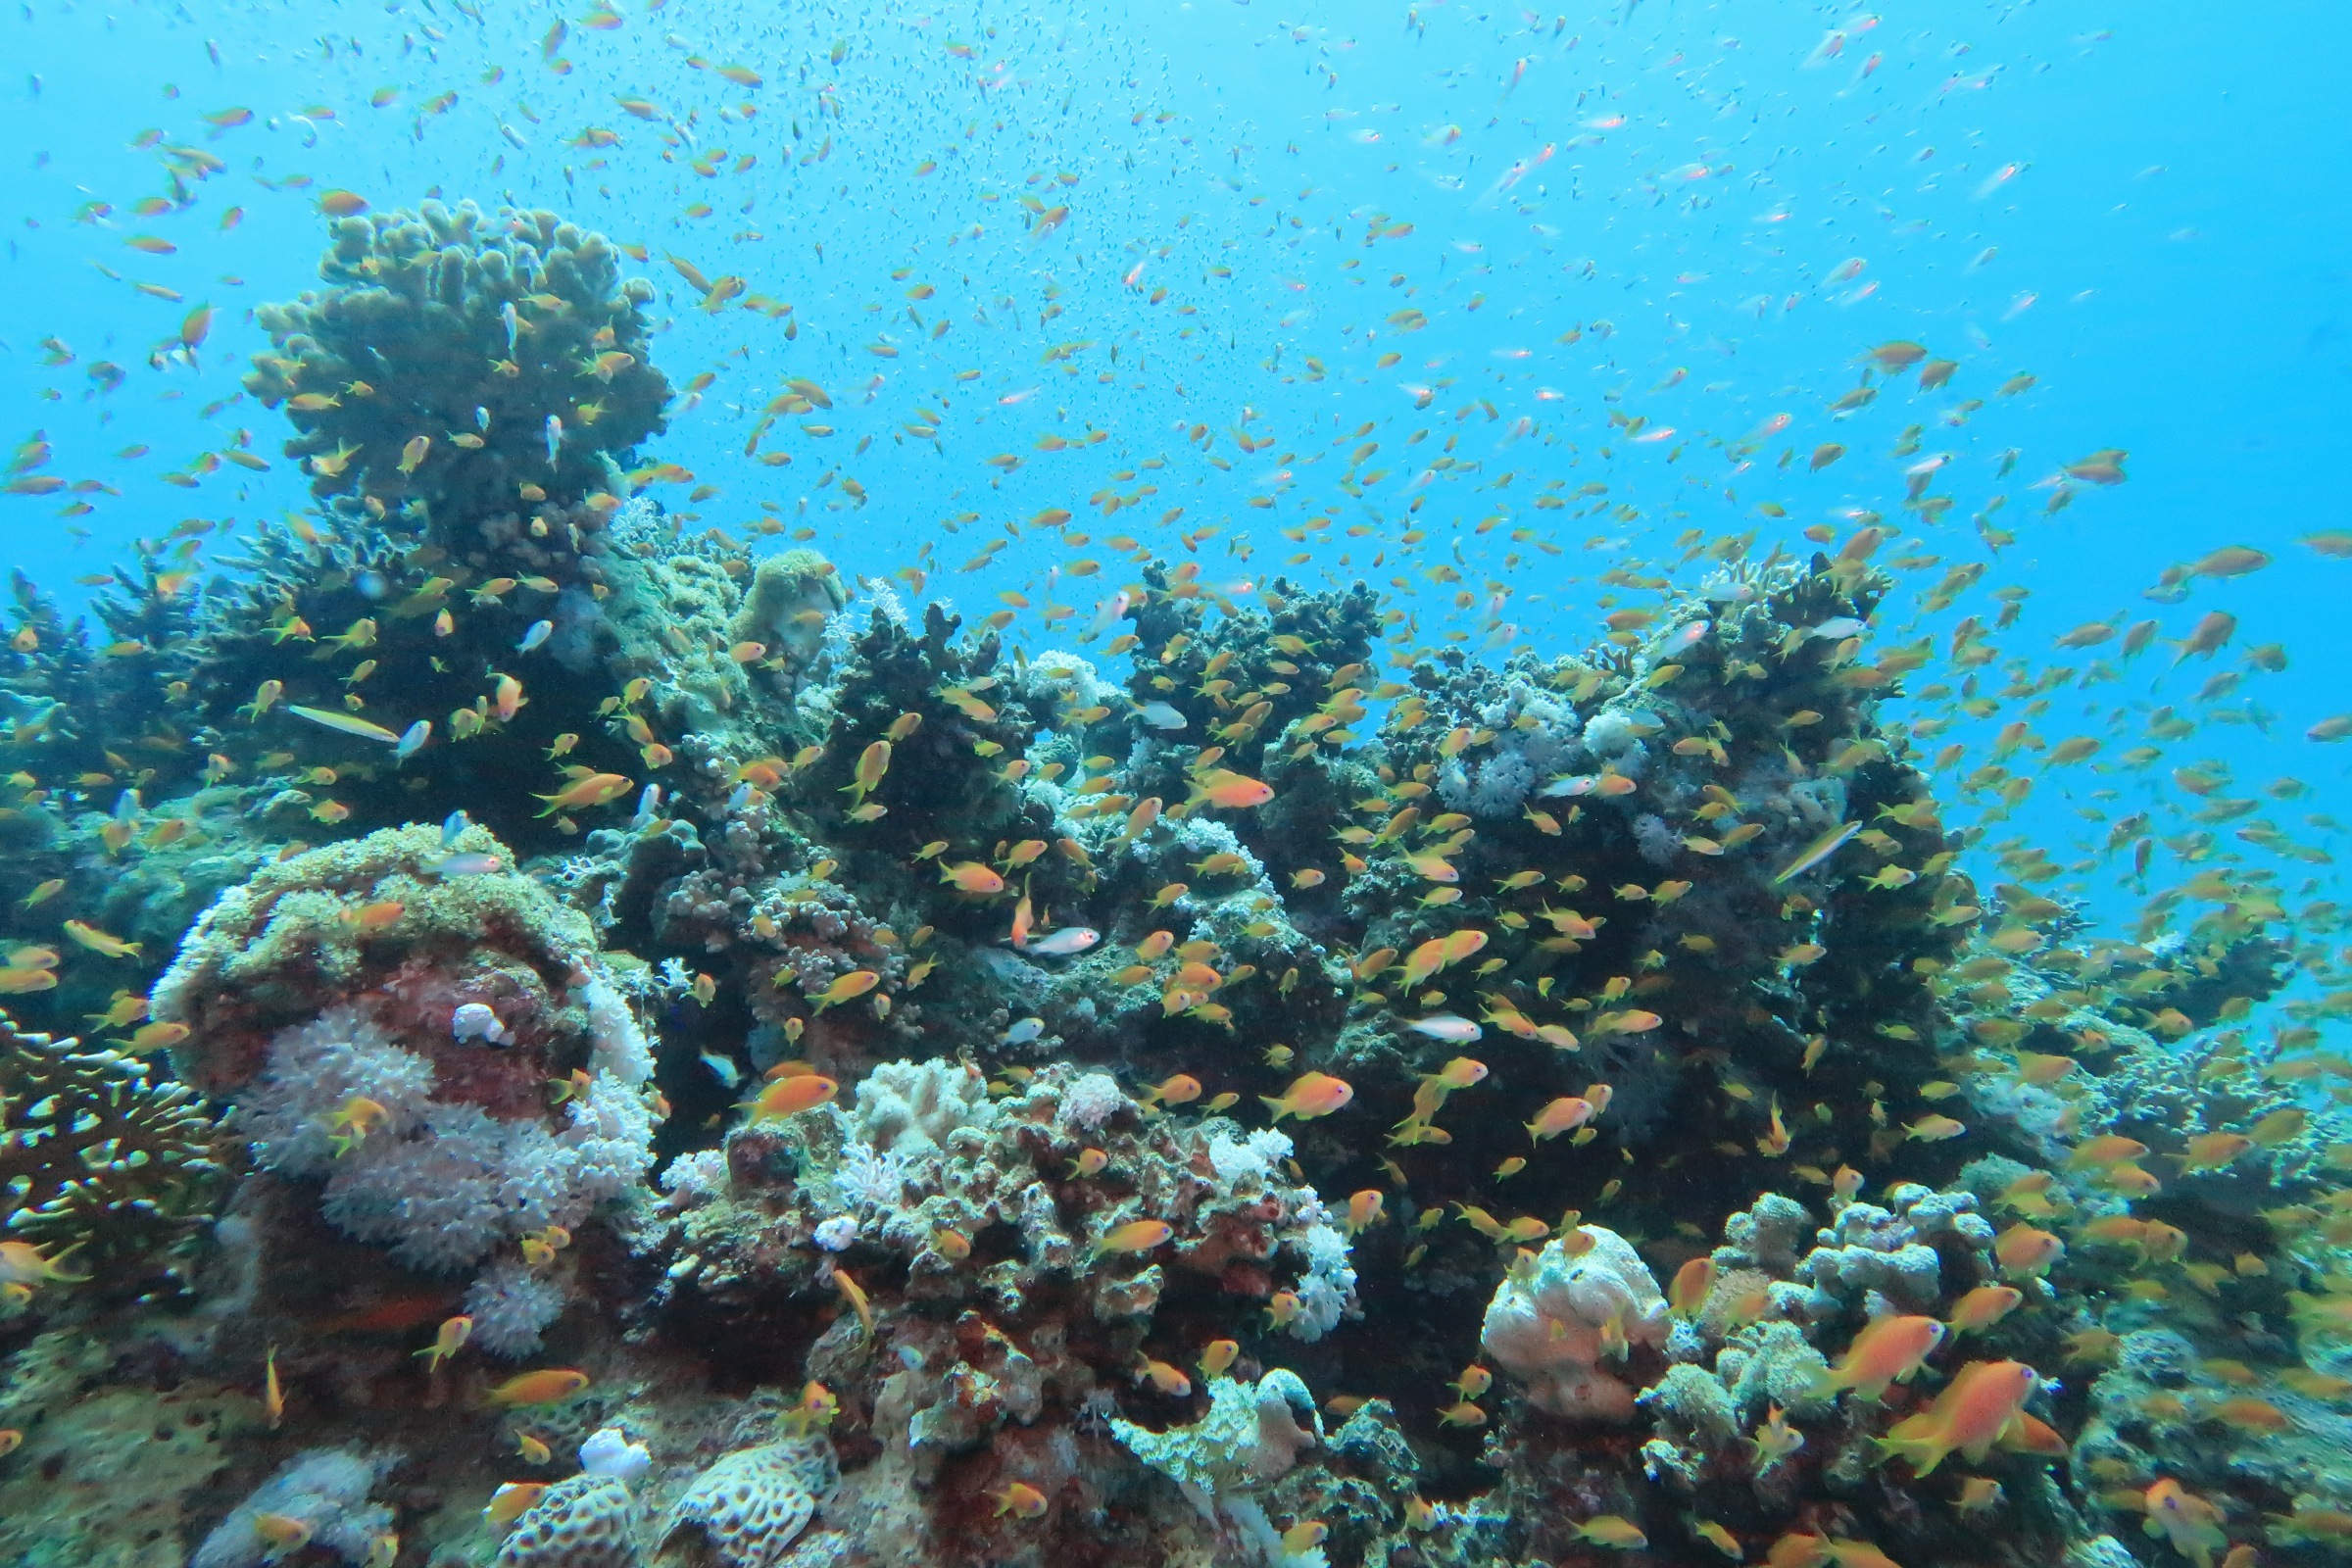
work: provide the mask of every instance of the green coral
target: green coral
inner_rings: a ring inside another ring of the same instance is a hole
[[[604,236],[579,229],[547,211],[501,208],[492,218],[468,201],[453,209],[428,200],[416,210],[342,218],[318,269],[328,288],[259,312],[276,352],[258,357],[246,386],[272,409],[283,402],[299,433],[285,449],[304,463],[318,497],[358,493],[379,512],[421,502],[438,520],[474,519],[513,512],[531,486],[558,510],[615,486],[615,469],[639,440],[662,430],[667,382],[650,364],[642,305],[653,297],[649,283],[621,280],[618,254]],[[428,443],[415,462],[408,457],[419,437]]]
[[[42,1249],[53,1259],[73,1250],[72,1269],[97,1274],[112,1284],[135,1283],[164,1250],[209,1218],[220,1172],[212,1154],[213,1121],[190,1087],[159,1078],[146,1061],[109,1050],[85,1050],[78,1040],[24,1033],[0,1013],[0,1187],[8,1209],[0,1232]]]

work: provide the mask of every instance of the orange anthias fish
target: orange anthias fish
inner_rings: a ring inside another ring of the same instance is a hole
[[[1097,1254],[1134,1254],[1152,1250],[1166,1242],[1173,1233],[1172,1227],[1162,1220],[1139,1219],[1121,1225],[1104,1234],[1096,1245]]]
[[[488,1391],[484,1396],[489,1403],[504,1408],[558,1403],[570,1398],[589,1387],[592,1380],[586,1373],[573,1369],[546,1369],[516,1376]]]
[[[1944,1324],[1926,1316],[1888,1316],[1874,1321],[1864,1328],[1838,1363],[1816,1381],[1815,1394],[1822,1396],[1849,1389],[1863,1399],[1875,1401],[1883,1397],[1890,1383],[1906,1382],[1919,1371],[1927,1356],[1941,1344],[1946,1332]]]
[[[1353,1097],[1352,1086],[1336,1077],[1318,1072],[1308,1072],[1297,1079],[1280,1098],[1259,1097],[1278,1122],[1287,1115],[1303,1120],[1328,1115],[1346,1106]]]
[[[1987,1330],[2002,1320],[2024,1300],[2023,1293],[2013,1287],[2004,1285],[1984,1285],[1971,1290],[1954,1303],[1947,1325],[1954,1335]]]
[[[538,816],[552,815],[561,810],[594,808],[608,804],[627,793],[633,786],[633,781],[621,775],[605,773],[590,773],[553,794],[534,796],[548,804]]]
[[[1264,782],[1219,769],[1193,783],[1192,801],[1228,808],[1246,808],[1260,805],[1273,798],[1274,790]]]
[[[1957,1451],[1972,1463],[1981,1463],[1995,1446],[2034,1453],[2064,1454],[2065,1444],[2055,1431],[2025,1412],[2022,1406],[2041,1381],[2034,1368],[2015,1360],[1971,1363],[1960,1371],[1930,1407],[1899,1422],[1878,1445],[1883,1453],[1907,1458],[1918,1477],[1932,1473],[1947,1455]]]
[[[857,969],[842,975],[832,981],[813,1001],[814,1011],[821,1012],[832,1006],[851,1001],[873,990],[881,977],[872,970]]]
[[[2200,1565],[2210,1565],[2212,1551],[2228,1546],[2227,1538],[2220,1527],[2222,1511],[2210,1501],[2188,1493],[2175,1478],[2162,1478],[2148,1488],[2139,1501],[2146,1516],[2142,1528],[2149,1537],[2165,1539],[2175,1551]]]
[[[825,1076],[805,1073],[778,1078],[766,1084],[751,1103],[753,1118],[760,1120],[776,1119],[800,1113],[830,1102],[838,1092],[838,1082]]]

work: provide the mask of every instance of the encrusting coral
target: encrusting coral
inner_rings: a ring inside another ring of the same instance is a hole
[[[615,247],[543,213],[426,207],[337,221],[318,293],[270,312],[252,389],[288,413],[319,508],[253,530],[215,574],[144,560],[96,596],[87,627],[19,580],[0,675],[0,986],[31,1028],[90,1020],[87,1041],[0,1034],[11,1386],[83,1389],[109,1412],[194,1411],[143,1513],[202,1565],[255,1562],[301,1531],[307,1557],[542,1565],[1044,1562],[1487,1565],[1645,1550],[1657,1561],[2156,1564],[2269,1540],[2312,1558],[2352,1534],[2329,1451],[2352,1323],[2342,1195],[2352,1123],[2302,1086],[2335,1068],[2310,1024],[2255,1042],[2242,1021],[2285,981],[2284,909],[2267,885],[2199,872],[2182,929],[2098,942],[2025,850],[1980,889],[1908,733],[1881,710],[1929,652],[1874,640],[1894,586],[1875,524],[1801,560],[1727,540],[1706,572],[1574,654],[1402,648],[1405,614],[1368,587],[1215,586],[1196,564],[1140,560],[1069,648],[1032,650],[796,549],[764,556],[654,501],[684,469],[629,464],[663,419],[646,287],[622,280]],[[126,1473],[77,1459],[68,1398],[0,1403],[68,1492]]]

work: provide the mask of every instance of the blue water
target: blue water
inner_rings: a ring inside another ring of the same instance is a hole
[[[2058,632],[2122,612],[2178,636],[2208,608],[2241,616],[2233,647],[2151,686],[2171,653],[2153,649],[2123,683],[2057,694],[2041,734],[2098,733],[2117,705],[2180,705],[2250,643],[2283,643],[2290,668],[2249,677],[2176,755],[2223,758],[2246,786],[2291,775],[2316,792],[2275,819],[2319,844],[2300,812],[2343,810],[2346,756],[2300,737],[2341,703],[2346,572],[2295,541],[2351,520],[2333,462],[2351,407],[2352,118],[2331,112],[2352,21],[2323,3],[2239,11],[2071,4],[1953,6],[1916,17],[1842,8],[1636,3],[1563,13],[1457,6],[719,7],[675,0],[593,28],[576,6],[24,7],[7,20],[10,227],[0,367],[11,443],[46,433],[50,474],[108,486],[87,496],[0,497],[8,559],[58,591],[186,518],[254,520],[304,502],[292,468],[220,467],[184,489],[162,477],[240,440],[273,459],[281,422],[236,390],[242,360],[266,341],[247,313],[313,282],[319,192],[343,187],[387,210],[428,194],[549,206],[649,252],[670,379],[714,378],[652,447],[720,493],[673,508],[733,528],[768,515],[875,579],[921,562],[938,593],[984,611],[1005,590],[1090,617],[1102,582],[1049,574],[1101,552],[1025,533],[979,572],[953,569],[1043,509],[1157,487],[1090,532],[1199,555],[1207,580],[1393,578],[1420,638],[1581,646],[1609,565],[1675,559],[1685,531],[1849,534],[1857,508],[1900,519],[1904,467],[1942,453],[1949,513],[1891,541],[1884,555],[1992,564],[1961,612],[1991,617],[1996,583],[2033,590],[2003,654],[2042,664]],[[1892,377],[1874,406],[1834,419],[1862,351],[1898,338],[1960,362],[1941,393]],[[831,387],[830,436],[777,424],[778,467],[743,456],[744,436],[788,374]],[[2163,568],[2231,543],[2267,551],[2276,564],[2164,607],[2141,598]],[[2095,789],[2151,787],[2082,770],[2019,815],[2038,836],[2097,836],[2072,814]],[[2130,480],[2043,514],[2058,465],[2121,447]],[[666,253],[792,311],[699,310]],[[151,360],[199,302],[219,311],[196,365]],[[1366,424],[1388,475],[1357,498],[1334,482]],[[147,130],[224,162],[175,189]],[[1531,507],[1549,481],[1609,487],[1592,514]],[[1033,235],[1023,196],[1069,216]],[[1831,439],[1851,450],[1817,475],[1806,456]],[[95,360],[123,368],[119,389],[92,392]],[[1030,612],[1015,626],[1035,647],[1059,638]],[[1738,466],[1726,450],[1785,416]],[[242,107],[252,122],[217,130],[200,118]],[[617,132],[616,146],[570,146],[591,125]]]

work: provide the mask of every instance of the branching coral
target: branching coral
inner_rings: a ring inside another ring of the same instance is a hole
[[[616,467],[639,440],[662,429],[667,383],[649,362],[642,307],[651,286],[620,279],[618,255],[603,236],[580,230],[548,212],[425,203],[417,210],[342,218],[318,270],[328,289],[261,313],[275,352],[258,358],[247,387],[273,409],[283,403],[300,435],[288,444],[321,498],[356,492],[381,509],[420,503],[445,531],[535,501],[562,509],[621,486]]]
[[[0,1194],[7,1207],[0,1228],[9,1238],[42,1248],[53,1259],[71,1250],[73,1271],[101,1270],[115,1285],[139,1280],[167,1247],[206,1219],[219,1194],[220,1171],[213,1156],[214,1122],[184,1084],[160,1080],[147,1062],[121,1053],[23,1032],[0,1014]]]

